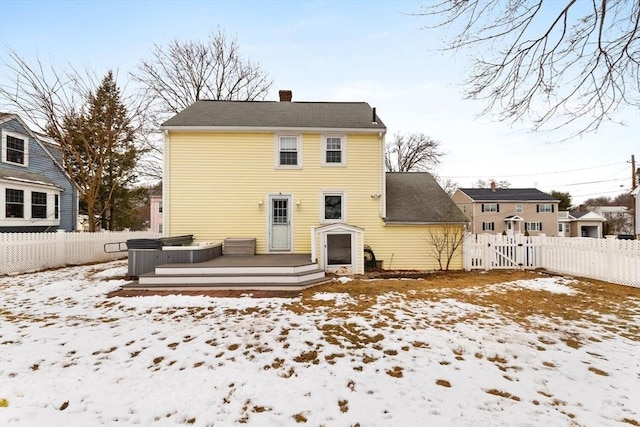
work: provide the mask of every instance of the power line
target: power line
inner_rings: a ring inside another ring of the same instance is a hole
[[[494,178],[504,178],[525,177],[545,175],[560,174],[571,172],[581,171],[607,167],[618,165],[622,164],[627,162],[617,162],[613,163],[604,165],[588,167],[568,170],[557,171],[526,174],[506,175],[493,175]],[[467,178],[478,178],[478,175],[470,176],[450,176],[442,175],[441,178],[469,179]]]

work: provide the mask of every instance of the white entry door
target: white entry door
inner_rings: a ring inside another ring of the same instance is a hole
[[[270,196],[269,201],[270,213],[269,224],[269,251],[291,251],[291,196],[277,196]]]

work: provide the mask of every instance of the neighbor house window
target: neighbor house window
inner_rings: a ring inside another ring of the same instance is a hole
[[[540,222],[526,222],[525,225],[525,230],[528,231],[542,231],[542,223]]]
[[[516,204],[515,211],[517,213],[522,213],[523,211],[523,205],[521,204]]]
[[[158,208],[158,212],[161,213],[163,212],[163,204],[161,200],[158,205],[159,206]]]
[[[6,218],[24,218],[24,190],[6,189],[5,195],[6,211],[5,209]]]
[[[482,204],[482,212],[499,212],[499,204],[493,203],[484,203],[486,204]]]
[[[323,136],[322,146],[323,154],[323,165],[341,166],[346,164],[346,154],[345,150],[346,138],[342,136]]]
[[[554,211],[554,205],[552,204],[538,204],[537,207],[537,212],[542,213],[553,213]]]
[[[54,197],[54,217],[55,219],[59,219],[59,195],[56,194]]]
[[[2,133],[2,161],[8,163],[16,164],[26,166],[28,165],[28,139],[24,136],[20,134],[3,130]]]
[[[558,230],[561,234],[563,232],[564,228],[564,224],[559,224]]]
[[[482,225],[482,230],[485,231],[494,231],[494,222],[483,222]]]
[[[345,205],[346,205],[344,192],[323,192],[321,200],[322,205],[321,220],[324,222],[346,222],[346,218]]]
[[[277,167],[301,167],[301,149],[299,136],[279,136],[277,140]]]
[[[47,193],[37,192],[31,192],[31,218],[42,219],[47,218]]]

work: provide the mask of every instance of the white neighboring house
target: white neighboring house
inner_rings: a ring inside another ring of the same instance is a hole
[[[603,238],[603,224],[607,219],[597,213],[589,211],[560,211],[558,215],[558,237],[578,237]]]
[[[633,217],[626,206],[587,206],[587,210],[593,212],[597,213],[606,218],[609,225],[609,234],[631,234],[634,232]]]

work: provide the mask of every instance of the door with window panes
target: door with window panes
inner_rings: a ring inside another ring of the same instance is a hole
[[[270,196],[269,201],[269,250],[272,251],[291,251],[291,196]]]

